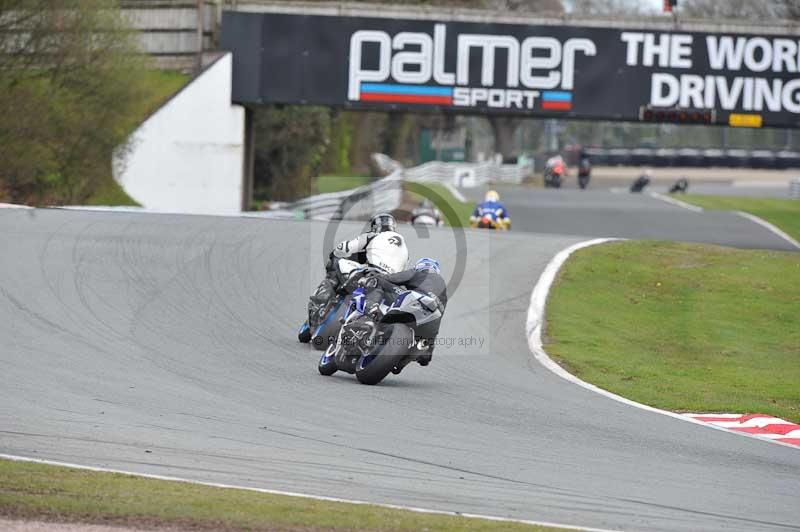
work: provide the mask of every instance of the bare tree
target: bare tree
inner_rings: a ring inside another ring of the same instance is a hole
[[[800,21],[800,3],[796,0],[783,0],[782,2],[784,6],[785,14],[786,18],[793,21]]]
[[[576,15],[584,15],[588,16],[603,15],[637,15],[646,12],[647,10],[640,1],[634,0],[564,0],[566,11]]]
[[[748,19],[759,20],[800,20],[800,3],[796,0],[761,0],[757,1],[749,0],[683,0],[679,5],[681,14],[690,17],[709,18]]]
[[[485,7],[498,10],[525,13],[556,14],[560,14],[564,12],[564,8],[561,0],[485,0]]]

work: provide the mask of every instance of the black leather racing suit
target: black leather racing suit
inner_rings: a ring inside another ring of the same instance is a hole
[[[440,274],[430,270],[421,270],[409,269],[393,274],[382,275],[377,278],[377,289],[370,291],[367,295],[367,311],[370,312],[370,308],[374,309],[382,299],[390,303],[394,301],[399,294],[406,290],[413,290],[426,293],[433,296],[437,299],[443,315],[447,302],[447,289],[446,282]],[[419,356],[418,360],[421,365],[426,365],[430,362],[435,345],[431,345],[427,355]]]
[[[309,325],[313,327],[317,324],[317,320],[324,315],[328,304],[333,298],[339,288],[339,277],[337,269],[337,260],[343,258],[353,260],[362,264],[366,264],[366,250],[368,243],[378,234],[371,232],[363,233],[352,239],[340,242],[330,254],[325,266],[326,272],[325,278],[321,282],[310,297],[308,307]]]
[[[378,277],[378,285],[382,288],[385,293],[396,293],[394,289],[399,286],[403,286],[408,290],[414,290],[434,295],[440,302],[444,310],[447,303],[447,289],[445,279],[439,274],[430,270],[416,270],[412,268],[393,274],[388,274]],[[367,299],[373,302],[373,297],[371,293]],[[394,297],[389,300],[393,301]]]

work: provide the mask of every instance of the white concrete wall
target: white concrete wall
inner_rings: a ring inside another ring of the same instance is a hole
[[[228,214],[241,212],[243,194],[245,145],[245,109],[241,106],[231,104],[232,56],[228,52],[144,122],[132,135],[129,151],[123,164],[119,158],[115,162],[115,178],[130,196],[149,210],[189,213]]]

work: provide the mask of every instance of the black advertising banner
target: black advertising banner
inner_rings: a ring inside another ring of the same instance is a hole
[[[650,30],[630,30],[569,26],[539,26],[465,22],[224,12],[222,28],[222,48],[234,52],[234,100],[243,103],[302,103],[368,109],[434,109],[460,113],[473,112],[594,119],[726,124],[747,127],[797,127],[800,122],[800,39],[791,37]]]

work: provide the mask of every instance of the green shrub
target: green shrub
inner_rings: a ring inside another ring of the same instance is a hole
[[[0,5],[0,47],[13,52],[0,57],[0,146],[0,199],[19,203],[40,204],[82,203],[97,191],[110,187],[112,152],[118,148],[123,155],[128,135],[153,106],[157,95],[145,56],[137,51],[136,37],[113,0],[4,0]]]

